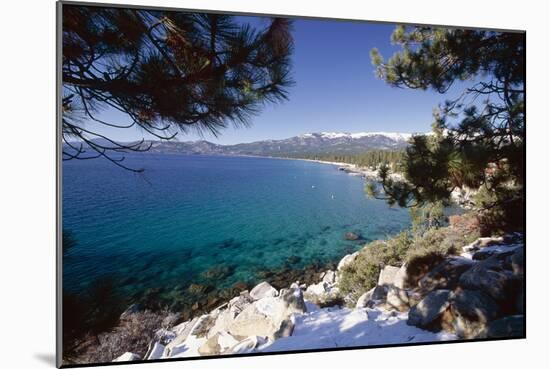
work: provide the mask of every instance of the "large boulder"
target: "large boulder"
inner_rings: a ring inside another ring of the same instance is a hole
[[[450,307],[450,311],[453,318],[453,328],[458,337],[469,339],[475,337],[486,328],[489,322],[496,319],[501,313],[498,304],[488,295],[481,291],[469,290],[457,290],[453,295],[452,301]]]
[[[419,280],[418,285],[421,289],[427,292],[439,289],[454,289],[458,284],[460,276],[474,265],[475,262],[469,259],[463,258],[449,258],[439,264]]]
[[[395,278],[398,273],[400,269],[399,267],[395,267],[390,265],[386,265],[380,272],[377,285],[393,285],[394,283]]]
[[[525,337],[525,315],[514,315],[513,316],[509,316],[490,322],[490,324],[478,334],[476,338],[500,338],[521,337]]]
[[[292,314],[299,314],[304,313],[307,309],[303,298],[303,294],[300,288],[291,288],[289,289],[281,289],[279,297],[265,297],[251,304],[247,307],[232,320],[227,328],[228,332],[234,336],[260,336],[276,338],[292,334],[294,325],[289,323],[289,319]]]
[[[509,299],[512,291],[517,284],[517,282],[512,272],[503,269],[502,263],[496,255],[477,263],[459,277],[459,285],[465,289],[480,290],[486,293],[497,301],[505,301]]]
[[[407,324],[434,331],[439,331],[441,328],[441,319],[444,313],[448,308],[450,304],[450,299],[453,293],[449,290],[435,290],[426,295],[421,301],[410,309]]]
[[[278,295],[278,291],[267,282],[264,281],[257,285],[251,290],[249,294],[250,296],[253,300],[257,300],[261,299],[265,297],[274,297]]]

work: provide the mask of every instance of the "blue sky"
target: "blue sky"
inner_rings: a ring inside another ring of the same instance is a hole
[[[390,36],[395,26],[390,25],[360,22],[308,20],[294,20],[294,34],[295,49],[293,57],[293,77],[296,84],[290,89],[289,100],[279,104],[266,106],[259,115],[252,118],[252,126],[248,128],[228,128],[217,138],[207,134],[202,137],[193,133],[179,133],[177,137],[181,141],[203,139],[222,144],[229,144],[267,139],[282,139],[308,132],[333,131],[355,132],[366,131],[426,132],[430,130],[433,108],[446,99],[458,96],[464,86],[456,85],[444,95],[431,91],[410,90],[392,87],[375,77],[369,54],[372,47],[377,47],[386,59],[399,48],[390,44]],[[117,140],[130,141],[143,137],[143,133],[137,129],[118,129],[102,127],[100,131]],[[125,123],[126,117],[106,110],[101,116],[115,123]],[[266,24],[261,19],[243,16],[250,19],[252,24]]]

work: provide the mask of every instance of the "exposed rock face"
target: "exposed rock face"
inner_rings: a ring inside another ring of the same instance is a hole
[[[455,332],[459,337],[468,339],[475,337],[484,330],[489,322],[497,318],[500,314],[500,309],[496,302],[484,292],[469,290],[459,290],[452,295],[451,312],[453,319],[453,327]]]
[[[129,352],[127,352],[125,353],[113,360],[113,362],[117,362],[132,361],[141,360],[141,358],[139,355]]]
[[[496,300],[501,300],[508,295],[508,290],[512,287],[514,277],[513,273],[502,269],[501,264],[495,256],[493,256],[486,260],[479,262],[460,276],[459,285],[465,289],[480,290],[484,291]]]
[[[463,258],[449,258],[438,265],[419,280],[418,284],[420,288],[426,291],[430,291],[440,289],[454,289],[458,284],[460,276],[474,265],[473,261]]]
[[[393,285],[396,276],[399,271],[399,269],[401,268],[388,265],[387,264],[380,272],[378,281],[378,285]]]
[[[252,289],[249,294],[250,296],[253,300],[257,300],[261,299],[265,297],[274,297],[278,295],[278,291],[274,288],[267,282],[264,281],[259,284]]]
[[[440,330],[441,326],[440,320],[443,314],[450,305],[450,299],[452,292],[449,290],[436,290],[431,292],[417,304],[410,309],[407,324],[412,325],[429,330]]]

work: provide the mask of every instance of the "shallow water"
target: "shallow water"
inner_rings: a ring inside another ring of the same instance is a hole
[[[384,238],[411,225],[407,210],[391,209],[381,200],[366,199],[363,189],[364,179],[338,171],[335,166],[303,161],[248,157],[185,156],[146,153],[129,155],[124,163],[133,167],[143,167],[146,172],[142,175],[123,170],[104,160],[68,161],[63,163],[63,230],[71,233],[77,244],[66,252],[63,269],[64,289],[71,292],[80,292],[100,277],[110,276],[124,294],[133,295],[151,288],[185,289],[192,282],[211,284],[217,287],[228,287],[239,281],[254,283],[259,280],[258,272],[267,270],[274,271],[284,268],[302,268],[313,263],[336,262],[344,255],[357,249],[370,240]],[[365,238],[361,241],[345,241],[344,234],[351,231],[360,233]]]

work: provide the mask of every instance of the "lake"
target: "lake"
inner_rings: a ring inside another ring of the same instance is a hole
[[[360,248],[370,240],[385,238],[409,227],[410,219],[407,210],[389,208],[384,201],[366,198],[364,190],[364,179],[339,171],[336,166],[305,161],[250,157],[172,155],[146,153],[128,155],[124,164],[137,168],[144,168],[144,174],[136,174],[122,169],[105,160],[73,160],[63,162],[63,230],[72,236],[76,244],[65,252],[63,266],[64,290],[75,293],[83,291],[97,279],[108,277],[115,283],[119,292],[127,296],[137,296],[149,289],[161,289],[169,293],[185,290],[192,283],[212,284],[216,289],[228,287],[238,282],[253,284],[261,280],[260,272],[303,268],[313,263],[323,264],[337,261],[343,256]],[[362,241],[349,241],[344,238],[346,231],[362,234]]]

